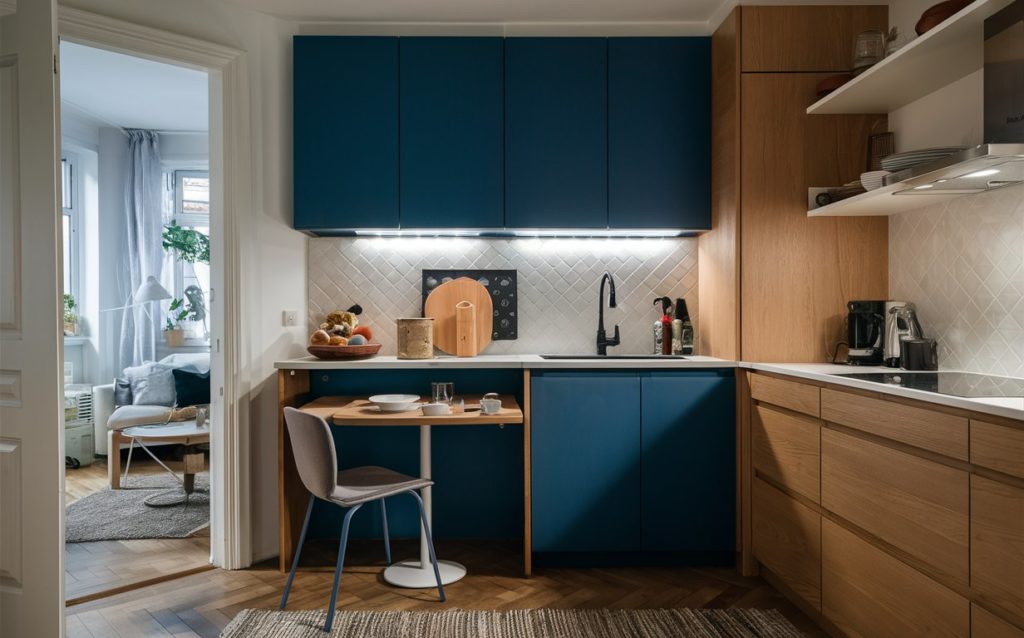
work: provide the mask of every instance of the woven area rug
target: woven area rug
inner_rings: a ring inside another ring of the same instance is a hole
[[[377,611],[337,612],[330,636],[350,638],[711,638],[793,638],[804,636],[776,610],[735,609],[713,610],[670,609],[660,610],[567,610],[537,609],[505,611],[467,611],[455,610],[440,612]],[[221,638],[311,638],[323,636],[324,611],[281,611],[251,609],[242,611],[221,634]]]
[[[209,478],[207,473],[196,474],[195,490],[187,504],[165,507],[150,507],[142,503],[146,497],[176,487],[176,481],[168,475],[128,475],[127,489],[111,490],[107,487],[66,506],[65,524],[66,542],[75,543],[110,540],[128,540],[170,538],[186,538],[209,524]]]

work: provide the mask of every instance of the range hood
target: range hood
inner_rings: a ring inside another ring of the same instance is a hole
[[[1024,144],[982,144],[934,162],[917,166],[885,176],[886,190],[897,196],[918,196],[942,194],[974,194],[1024,183]]]

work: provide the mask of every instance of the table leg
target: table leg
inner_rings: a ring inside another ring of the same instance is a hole
[[[430,560],[426,535],[421,525],[420,536],[420,556],[418,560],[406,560],[392,565],[385,570],[384,579],[393,585],[409,588],[433,588],[437,586],[436,580]],[[431,479],[431,425],[420,425],[420,478]],[[447,584],[458,581],[466,575],[466,567],[456,562],[437,559],[442,583]],[[432,487],[422,489],[424,511],[428,524],[432,525]]]

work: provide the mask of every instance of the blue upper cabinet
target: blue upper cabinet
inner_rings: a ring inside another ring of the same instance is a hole
[[[533,550],[539,552],[573,552],[636,551],[640,549],[640,393],[640,382],[635,373],[567,371],[535,374],[531,380],[531,442],[532,536]]]
[[[609,38],[608,45],[608,190],[609,225],[613,228],[674,228],[695,230],[710,229],[710,38],[704,37]]]
[[[702,554],[713,562],[716,558],[731,563],[735,547],[735,381],[732,369],[701,371],[665,371],[640,373],[641,388],[642,506],[642,546],[645,551],[678,551]]]
[[[400,39],[400,219],[402,228],[500,228],[504,225],[503,124],[504,96],[503,73],[504,40],[500,38],[454,37],[411,37]]]
[[[399,94],[398,71],[399,40],[393,37],[296,36],[294,40],[293,134],[294,227],[301,230],[320,231],[363,228],[397,228],[399,224]]]
[[[505,167],[506,227],[515,228],[606,228],[608,224],[607,187],[607,38],[507,38],[505,44]]]

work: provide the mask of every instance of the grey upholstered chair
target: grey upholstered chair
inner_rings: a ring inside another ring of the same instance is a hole
[[[311,494],[298,545],[280,604],[281,610],[285,608],[303,547],[315,501],[319,499],[347,509],[343,520],[338,557],[324,631],[331,630],[351,519],[364,503],[380,501],[387,565],[391,562],[385,498],[402,494],[410,494],[417,502],[437,583],[440,601],[446,600],[429,527],[418,490],[433,485],[431,480],[407,476],[382,467],[369,466],[338,471],[336,450],[328,424],[318,416],[286,406],[284,413],[295,461],[301,480]]]

